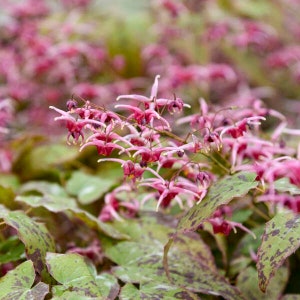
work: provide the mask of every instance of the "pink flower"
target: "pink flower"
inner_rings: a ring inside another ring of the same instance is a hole
[[[66,121],[66,126],[69,132],[67,138],[68,143],[70,143],[71,136],[76,144],[81,138],[81,144],[84,140],[84,138],[83,129],[88,125],[106,127],[106,125],[99,121],[98,121],[91,119],[80,119],[76,120],[71,114],[72,113],[66,112],[64,111],[52,106],[48,108],[52,109],[61,114],[61,116],[55,118],[55,121],[60,120]]]
[[[121,108],[126,109],[133,112],[127,119],[136,121],[139,125],[143,126],[150,125],[148,126],[153,126],[154,119],[158,120],[162,123],[168,128],[170,128],[170,126],[167,120],[162,117],[161,117],[159,113],[152,109],[147,109],[143,110],[131,105],[118,105],[114,106],[117,108]]]
[[[177,195],[181,194],[190,195],[197,199],[201,198],[201,195],[196,186],[186,180],[179,178],[175,180],[167,181],[161,178],[150,178],[142,180],[139,186],[147,186],[156,190],[159,196],[156,208],[157,212],[160,206],[162,206],[165,208],[169,206],[171,201],[174,199],[178,202],[180,206],[182,206],[182,202],[180,197]]]
[[[258,196],[258,201],[269,202],[269,203],[278,204],[289,209],[293,211],[297,214],[300,213],[300,195],[293,195],[284,193],[282,194],[281,194],[268,193],[259,197]]]
[[[122,201],[118,199],[118,193],[122,192],[126,192],[128,193],[132,191],[132,187],[128,185],[123,185],[118,187],[111,192],[106,195],[104,200],[105,204],[98,217],[101,221],[105,222],[115,220],[121,221],[123,220],[120,214],[121,214],[128,218],[133,218],[136,214],[139,208],[139,204],[137,200],[133,199],[132,201]]]

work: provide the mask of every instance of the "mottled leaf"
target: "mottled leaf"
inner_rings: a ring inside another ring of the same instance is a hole
[[[208,194],[199,204],[195,204],[180,221],[178,225],[178,231],[187,231],[196,230],[201,223],[206,219],[210,217],[220,205],[224,205],[228,203],[235,197],[240,197],[248,193],[252,189],[256,187],[258,183],[255,180],[257,174],[251,173],[240,172],[231,176],[226,177],[213,185],[210,189]]]
[[[0,300],[23,300],[34,299],[43,300],[49,291],[49,286],[46,284],[41,282],[32,288],[35,278],[35,272],[32,261],[28,260],[18,266],[13,270],[9,271],[5,276],[0,279]]]
[[[110,300],[114,299],[118,296],[120,288],[118,281],[116,277],[110,274],[106,273],[100,273],[102,274],[96,276],[96,281],[101,293],[105,299],[109,299]]]
[[[170,236],[171,228],[165,225],[165,220],[161,220],[161,224],[155,223],[151,223],[147,217],[143,225],[144,220],[130,221],[128,227],[126,226],[127,221],[124,222],[123,227],[127,227],[126,233],[130,235],[131,230],[134,241],[128,241],[120,242],[116,244],[108,240],[103,241],[102,246],[103,246],[105,255],[119,266],[113,267],[113,273],[121,280],[128,283],[137,283],[144,285],[150,282],[158,285],[160,284],[180,289],[185,288],[192,292],[200,292],[205,294],[220,295],[227,299],[243,299],[239,291],[228,283],[223,276],[220,275],[215,266],[210,252],[198,235],[194,234],[179,235],[175,237],[175,242],[168,256],[171,284],[167,277],[163,265],[163,258],[164,246]],[[132,225],[135,221],[135,226]]]
[[[16,229],[18,235],[20,239],[24,244],[27,258],[32,260],[35,268],[37,272],[41,275],[44,280],[49,281],[49,275],[46,268],[45,263],[45,258],[46,252],[51,251],[55,251],[55,244],[53,239],[44,224],[36,222],[29,217],[23,212],[19,211],[15,211],[7,212],[0,211],[0,218],[3,218],[6,224]]]
[[[120,300],[128,300],[141,299],[141,297],[140,290],[132,284],[128,283],[122,287],[120,295]]]
[[[128,283],[123,286],[120,295],[121,300],[150,299],[148,300],[155,299],[182,299],[187,300],[200,299],[199,297],[192,293],[169,284],[150,283],[141,285],[139,289],[133,285]]]
[[[65,254],[47,253],[46,259],[49,272],[57,281],[63,285],[61,288],[60,292],[62,292],[60,296],[65,297],[67,294],[70,300],[70,291],[73,291],[72,296],[82,297],[83,296],[91,298],[96,297],[99,299],[104,299],[100,289],[97,284],[96,278],[88,265],[85,261],[83,257],[75,253]]]
[[[143,243],[151,243],[155,241],[160,244],[162,249],[170,237],[173,234],[176,227],[176,220],[172,217],[155,212],[156,213],[141,213],[141,218],[138,220],[127,220],[123,222],[115,222],[113,225],[119,230],[130,237],[132,241]],[[174,244],[175,249],[181,251],[187,255],[193,256],[195,260],[200,260],[214,271],[216,268],[215,263],[209,247],[205,244],[198,234],[191,232],[176,238]]]
[[[282,265],[286,258],[298,249],[300,245],[300,215],[295,215],[291,212],[283,212],[277,214],[274,218],[267,223],[265,231],[262,237],[262,243],[258,250],[258,260],[257,265],[259,280],[259,285],[262,291],[265,291],[270,279],[275,273],[278,268]]]
[[[264,293],[259,289],[258,282],[257,270],[253,267],[249,267],[242,271],[237,278],[237,285],[242,292],[245,296],[247,300],[270,300],[275,299],[273,300],[279,299],[283,292],[288,280],[289,273],[287,267],[281,267],[271,281],[269,286],[265,293]]]
[[[111,189],[114,184],[116,184],[116,178],[109,177],[105,177],[105,173],[100,177],[87,174],[79,171],[73,173],[70,179],[66,185],[66,190],[72,195],[78,197],[78,201],[83,205],[92,203],[102,197],[105,193]]]
[[[121,233],[110,225],[102,222],[98,219],[89,213],[81,209],[77,208],[76,201],[72,198],[68,198],[50,195],[46,195],[44,196],[20,196],[16,197],[16,201],[19,201],[25,203],[30,206],[35,207],[43,207],[52,212],[56,213],[61,212],[68,213],[72,216],[77,218],[84,222],[87,226],[100,231],[111,237],[118,239],[123,239],[128,237]]]

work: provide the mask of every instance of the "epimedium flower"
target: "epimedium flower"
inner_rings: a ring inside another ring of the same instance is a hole
[[[121,185],[113,190],[112,192],[106,194],[104,200],[104,206],[101,211],[98,217],[101,221],[105,222],[114,220],[123,221],[123,219],[120,214],[124,215],[125,217],[130,218],[135,216],[139,209],[139,202],[134,199],[131,201],[122,201],[118,198],[118,194],[124,192],[129,193],[132,191],[132,187],[128,185]]]
[[[230,134],[233,138],[237,138],[243,136],[246,132],[248,127],[252,128],[255,125],[261,125],[260,120],[266,120],[264,117],[260,116],[254,116],[252,117],[246,118],[238,122],[234,125],[227,127],[226,127],[221,131],[220,136],[221,137],[226,133]]]
[[[139,186],[143,186],[152,188],[157,191],[159,195],[156,207],[156,211],[158,211],[159,207],[162,206],[166,208],[170,205],[170,203],[174,198],[178,202],[181,207],[182,205],[182,200],[178,195],[180,194],[191,195],[198,200],[201,196],[197,191],[197,187],[191,183],[188,182],[179,177],[176,178],[176,180],[170,180],[172,181],[165,180],[161,178],[150,178],[142,180],[139,184]]]
[[[150,111],[155,112],[153,116],[156,116],[158,119],[162,117],[157,113],[160,108],[166,107],[168,111],[172,114],[176,112],[181,112],[183,109],[183,107],[189,107],[191,106],[185,103],[184,103],[182,99],[178,98],[174,95],[174,99],[158,98],[157,99],[158,87],[158,81],[160,77],[160,75],[156,75],[154,83],[151,90],[151,93],[149,98],[144,96],[133,94],[135,95],[121,95],[117,97],[117,101],[121,100],[122,99],[128,99],[135,100],[144,104],[145,108],[145,114],[147,111],[147,115],[151,115]],[[118,105],[114,107],[125,107],[123,106]],[[127,110],[131,108],[127,106]],[[162,122],[166,123],[166,119]],[[137,115],[137,110],[135,112]]]
[[[231,217],[232,215],[232,209],[228,206],[225,205],[217,209],[212,216],[212,217],[207,220],[212,226],[214,234],[216,234],[220,233],[226,235],[224,236],[228,236],[232,230],[236,233],[236,228],[239,228],[244,231],[256,238],[255,234],[252,232],[247,228],[240,223],[232,221],[225,219],[227,217]]]
[[[144,126],[148,125],[153,127],[154,118],[158,120],[162,123],[168,128],[170,128],[170,125],[166,119],[162,117],[159,113],[152,109],[147,109],[143,110],[137,107],[130,105],[126,105],[120,104],[122,105],[116,105],[115,108],[120,108],[128,110],[132,112],[132,114],[128,116],[127,120],[131,121],[130,120],[136,121],[138,125]]]
[[[98,160],[99,164],[101,162],[108,161],[120,163],[123,170],[124,178],[128,178],[133,181],[134,184],[137,180],[141,180],[144,172],[147,171],[151,172],[154,175],[162,180],[164,179],[154,170],[146,166],[141,166],[141,164],[135,163],[130,160],[124,160],[117,158],[104,158]]]
[[[61,114],[61,116],[54,119],[55,121],[60,120],[61,120],[66,122],[66,126],[69,132],[67,138],[68,143],[70,144],[71,143],[70,139],[73,138],[74,143],[77,143],[81,138],[81,143],[83,143],[84,139],[83,129],[87,126],[90,125],[95,126],[106,127],[106,125],[102,122],[91,119],[77,119],[72,116],[70,112],[68,112],[64,111],[52,106],[48,108],[52,109]]]

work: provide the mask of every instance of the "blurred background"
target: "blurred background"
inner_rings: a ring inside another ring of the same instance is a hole
[[[269,107],[280,110],[289,117],[290,126],[299,128],[300,96],[300,0],[253,1],[223,0],[141,0],[137,1],[123,0],[64,0],[58,1],[48,0],[0,0],[0,100],[2,135],[2,146],[16,134],[42,134],[48,137],[60,132],[60,126],[52,126],[54,114],[47,108],[52,105],[65,109],[65,102],[71,98],[89,100],[95,104],[112,107],[118,95],[132,93],[149,94],[155,75],[160,74],[159,96],[173,98],[175,94],[191,105],[195,112],[199,107],[198,99],[202,97],[207,101],[224,106],[232,105],[250,106],[260,99]]]

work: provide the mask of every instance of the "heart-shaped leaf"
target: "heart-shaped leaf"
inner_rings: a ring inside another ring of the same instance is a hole
[[[3,218],[5,223],[10,226],[16,229],[18,235],[20,239],[24,244],[27,258],[32,260],[34,264],[36,271],[41,275],[44,280],[49,281],[50,279],[45,264],[45,258],[46,252],[51,251],[55,251],[55,244],[53,239],[44,224],[36,222],[29,217],[23,212],[19,211],[0,211],[0,218]]]
[[[90,298],[95,298],[100,300],[105,299],[99,287],[94,273],[91,269],[89,265],[85,262],[84,257],[74,253],[65,254],[47,253],[46,259],[48,268],[50,273],[58,282],[62,284],[58,289],[54,289],[55,295],[64,298],[68,296],[70,300],[71,297],[80,297],[84,296]]]
[[[110,190],[113,185],[117,182],[116,178],[102,176],[102,177],[95,176],[86,174],[82,172],[78,171],[73,173],[69,181],[67,182],[66,189],[72,196],[77,196],[80,203],[84,205],[89,204],[95,201],[104,195],[108,191]]]
[[[43,300],[49,291],[49,286],[42,282],[40,282],[32,288],[35,278],[35,271],[33,266],[33,262],[29,260],[24,262],[18,266],[13,270],[9,271],[5,276],[0,279],[0,299],[5,300],[19,300],[36,299]]]
[[[113,267],[113,273],[121,280],[127,283],[138,283],[142,286],[150,282],[157,286],[162,285],[170,288],[165,291],[172,293],[175,289],[186,289],[191,292],[198,292],[206,294],[220,295],[226,299],[244,299],[238,290],[230,285],[224,277],[220,275],[216,268],[209,250],[198,235],[193,233],[177,236],[174,240],[174,244],[169,253],[169,267],[171,283],[165,273],[163,262],[164,246],[174,229],[166,225],[166,220],[157,218],[153,218],[152,223],[147,217],[137,221],[133,220],[129,221],[127,226],[127,220],[123,222],[123,227],[127,229],[126,234],[132,235],[127,231],[131,231],[135,241],[124,241],[116,244],[108,239],[102,241],[102,245],[106,256],[119,266]],[[120,228],[120,222],[117,227]]]

